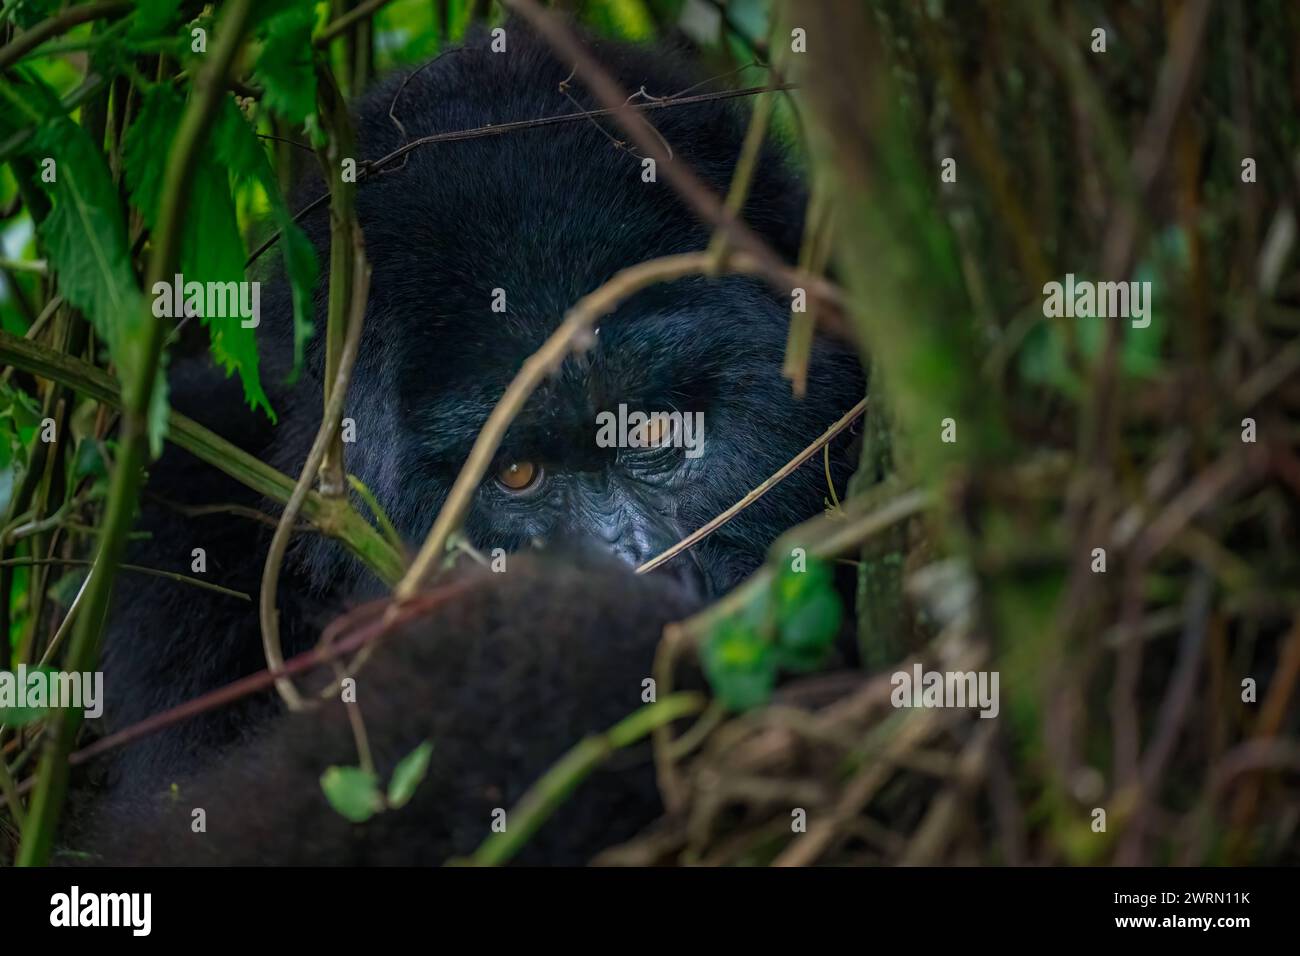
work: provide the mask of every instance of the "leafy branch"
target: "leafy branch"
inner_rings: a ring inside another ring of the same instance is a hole
[[[66,660],[69,670],[93,671],[115,571],[120,562],[135,509],[149,447],[149,418],[165,335],[162,322],[147,311],[135,350],[137,363],[123,391],[122,434],[96,559],[87,584],[85,603],[73,629]],[[157,230],[146,281],[148,288],[172,273],[179,248],[181,219],[188,206],[186,196],[198,158],[224,89],[225,79],[241,44],[251,11],[251,0],[234,0],[225,8],[212,54],[195,81],[195,96],[185,113],[172,148],[162,191],[161,228]],[[21,865],[41,865],[48,859],[68,777],[67,754],[71,752],[83,714],[73,708],[60,714],[41,760],[18,859]]]

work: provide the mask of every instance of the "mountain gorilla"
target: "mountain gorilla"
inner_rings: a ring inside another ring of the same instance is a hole
[[[270,693],[203,715],[125,747],[108,762],[88,824],[67,834],[66,845],[103,861],[426,862],[469,851],[489,830],[491,807],[506,807],[570,745],[636,709],[662,625],[752,573],[777,533],[819,511],[827,491],[819,462],[811,462],[663,572],[640,578],[601,563],[509,557],[506,574],[486,575],[465,602],[397,635],[358,676],[358,697],[384,780],[399,757],[425,738],[434,741],[432,768],[412,805],[356,827],[327,807],[317,780],[327,765],[357,762],[341,705],[284,718]],[[398,171],[372,177],[357,188],[357,209],[374,278],[346,414],[356,422],[346,466],[370,488],[406,540],[418,544],[434,519],[481,425],[524,359],[542,344],[570,305],[625,267],[654,257],[704,249],[710,236],[661,177],[646,183],[641,163],[606,120],[584,120],[417,148]],[[466,537],[480,550],[595,544],[633,566],[653,556],[731,505],[785,463],[861,397],[864,385],[858,360],[846,346],[819,340],[811,361],[806,399],[796,400],[780,374],[790,302],[756,279],[691,277],[645,289],[603,320],[591,350],[570,360],[536,393],[510,429],[464,523]],[[255,606],[167,580],[121,577],[104,650],[108,727],[118,729],[265,667]],[[367,94],[355,110],[360,156],[372,161],[414,137],[562,114],[599,105],[540,42],[512,25],[506,53],[491,53],[485,36]],[[278,425],[243,408],[238,383],[221,379],[202,356],[172,362],[173,405],[280,469],[297,475],[320,419],[323,346],[317,334],[297,384],[286,386],[292,351],[290,292],[281,282],[265,294],[259,349]],[[214,582],[256,594],[269,530],[241,514],[176,507],[219,504],[275,508],[174,447],[153,468],[132,562],[188,572],[193,548],[202,547]],[[315,645],[323,625],[343,608],[380,592],[365,571],[325,536],[305,534],[292,547],[277,595],[286,657]],[[660,808],[645,760],[583,786],[574,811],[543,829],[525,859],[576,862],[652,820]],[[673,151],[721,195],[728,187],[744,136],[745,116],[728,102],[655,109],[651,118]],[[779,156],[767,151],[755,170],[744,219],[791,262],[800,240],[803,192]],[[702,455],[675,448],[600,448],[595,416],[622,405],[633,410],[703,413]],[[699,80],[667,52],[594,42],[593,51],[626,90],[666,97]],[[304,222],[322,263],[328,263],[328,215],[323,209]],[[831,475],[841,489],[852,467],[847,440],[833,446]],[[207,809],[207,834],[190,833],[190,807]],[[324,328],[325,278],[316,291],[316,328]],[[318,177],[303,184],[300,202],[324,191]]]

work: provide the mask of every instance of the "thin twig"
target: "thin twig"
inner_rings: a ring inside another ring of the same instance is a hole
[[[646,573],[658,567],[690,548],[725,524],[764,495],[815,455],[839,434],[855,422],[865,411],[868,402],[865,398],[856,404],[812,443],[733,505],[679,542],[637,568],[637,573]]]
[[[118,566],[121,570],[163,578],[251,602],[251,595],[244,592],[228,588],[191,576],[133,564],[123,563]],[[51,566],[60,565],[92,567],[96,561],[83,559],[61,558],[37,558],[22,557],[1,559],[0,566]]]
[[[272,687],[277,679],[285,678],[313,669],[375,642],[391,632],[462,596],[484,579],[464,578],[417,596],[401,607],[394,616],[378,615],[370,624],[328,645],[320,645],[289,659],[280,670],[262,670],[140,721],[104,737],[69,755],[67,766],[77,766],[105,753],[169,727]],[[26,793],[34,785],[34,778],[20,783],[19,792]]]
[[[313,44],[318,48],[324,48],[333,40],[345,33],[360,21],[370,17],[392,0],[366,0],[331,22],[325,27],[313,39]]]
[[[287,502],[294,488],[293,479],[190,419],[173,410],[168,415],[167,440],[254,491],[279,503]],[[303,516],[321,531],[339,540],[348,550],[386,583],[396,583],[405,568],[402,558],[381,535],[343,499],[327,500],[310,490],[302,506]],[[15,367],[58,382],[109,407],[121,408],[124,402],[120,388],[110,375],[95,366],[58,351],[0,330],[0,359]]]
[[[358,184],[370,181],[374,176],[392,171],[390,167],[415,149],[434,144],[464,141],[513,133],[524,130],[576,122],[611,115],[617,110],[613,108],[604,108],[573,113],[569,113],[499,124],[491,124],[470,129],[428,135],[403,144],[379,159],[359,165],[357,179]],[[798,88],[793,84],[785,84],[773,88],[759,87],[723,91],[626,105],[626,109],[644,111],[680,107],[757,95],[773,89],[789,92]],[[246,267],[250,266],[280,239],[282,233],[277,229],[246,258]],[[325,192],[294,214],[293,221],[298,222],[329,201],[329,193]]]
[[[503,0],[504,5],[525,18],[565,63],[572,63],[598,102],[612,110],[613,117],[645,156],[652,157],[669,182],[698,217],[707,224],[724,231],[732,248],[750,253],[762,267],[758,272],[783,294],[798,286],[838,307],[843,299],[834,285],[822,279],[807,285],[807,278],[785,262],[765,241],[739,218],[730,213],[719,198],[680,158],[672,159],[664,145],[664,139],[645,117],[628,103],[628,95],[602,65],[597,61],[564,20],[532,0]]]
[[[276,595],[281,566],[297,515],[321,465],[328,447],[339,426],[348,386],[358,350],[369,288],[370,268],[365,256],[361,230],[353,223],[353,263],[352,300],[346,334],[336,374],[316,437],[309,452],[302,472],[286,505],[268,549],[261,584],[259,611],[264,653],[270,670],[280,670],[284,664],[279,634]],[[299,709],[305,704],[290,679],[283,677],[276,681],[276,688],[290,709]]]
[[[0,49],[0,72],[7,69],[46,40],[63,33],[80,24],[129,12],[134,4],[128,0],[102,0],[94,3],[70,7],[20,33],[8,44]]]

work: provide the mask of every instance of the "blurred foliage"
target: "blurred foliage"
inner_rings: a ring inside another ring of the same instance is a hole
[[[883,0],[787,5],[776,16],[768,0],[566,0],[556,3],[597,35],[685,44],[723,85],[794,81],[800,92],[778,97],[770,131],[833,201],[833,269],[874,378],[861,471],[843,505],[794,535],[812,552],[829,539],[858,560],[857,639],[875,675],[856,673],[847,690],[800,713],[770,706],[778,681],[820,703],[826,685],[796,678],[824,663],[844,621],[830,565],[781,553],[729,612],[690,637],[726,717],[708,711],[661,767],[680,805],[654,836],[622,848],[623,859],[724,862],[1295,862],[1300,830],[1294,756],[1300,677],[1300,290],[1295,221],[1300,202],[1300,8],[1288,0],[1250,3]],[[107,17],[61,29],[3,65],[0,106],[0,329],[110,371],[126,387],[139,369],[144,259],[160,219],[161,183],[202,62],[194,30],[213,31],[214,10],[181,0],[144,0]],[[479,0],[395,0],[315,56],[312,40],[354,2],[258,2],[230,91],[223,92],[181,221],[180,272],[236,281],[268,229],[292,289],[298,363],[312,334],[312,296],[321,268],[283,196],[305,159],[290,143],[326,150],[333,132],[318,109],[332,76],[349,96],[386,71],[423,63],[468,33],[504,22],[500,5]],[[112,404],[77,398],[66,384],[7,369],[0,387],[0,546],[20,564],[0,567],[0,625],[10,663],[39,661],[83,580],[32,561],[81,554],[118,456]],[[907,657],[931,666],[999,672],[1005,697],[1000,720],[887,707],[889,672]],[[1047,316],[1043,287],[1066,276],[1152,283],[1151,325]],[[332,806],[353,820],[405,802],[428,768],[428,750],[417,750],[384,789],[364,767],[331,767],[320,783]],[[211,358],[241,382],[248,405],[273,418],[250,328],[207,322]],[[57,0],[6,0],[0,11],[0,51],[70,6]],[[926,493],[925,514],[852,535],[853,522],[898,502],[913,488]],[[824,825],[792,840],[786,815],[793,794]],[[22,770],[31,743],[6,730],[0,769]],[[155,454],[166,429],[166,392],[155,389],[149,422]],[[807,30],[809,56],[786,56],[790,29]],[[68,424],[55,444],[39,440],[43,420]],[[1258,700],[1242,700],[1242,680],[1258,681]],[[1097,28],[1108,38],[1104,54],[1089,47]],[[53,152],[59,176],[41,177]]]
[[[703,644],[700,656],[714,693],[730,710],[743,711],[767,704],[780,672],[799,673],[814,670],[823,664],[841,628],[843,609],[829,564],[800,552],[789,559],[768,589],[759,593],[741,613],[720,620]]]

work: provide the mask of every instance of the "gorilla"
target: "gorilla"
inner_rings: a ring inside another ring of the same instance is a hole
[[[636,709],[662,625],[754,572],[778,533],[821,510],[827,490],[820,461],[810,462],[683,557],[642,578],[608,563],[639,565],[726,509],[806,446],[864,394],[862,368],[850,347],[818,338],[801,401],[781,376],[790,301],[753,278],[698,276],[647,288],[602,320],[592,349],[565,362],[514,421],[463,525],[476,549],[515,552],[541,544],[560,553],[607,552],[606,562],[511,555],[506,574],[484,575],[462,607],[407,628],[358,675],[361,709],[386,767],[422,739],[433,741],[433,768],[413,804],[358,827],[332,815],[316,782],[326,765],[356,759],[342,707],[286,717],[271,693],[206,713],[123,748],[98,766],[91,822],[68,838],[104,862],[438,862],[471,849],[488,830],[488,807],[506,806],[569,745]],[[400,169],[363,180],[355,202],[374,276],[346,414],[356,423],[345,466],[365,483],[412,547],[426,534],[485,419],[517,370],[555,328],[568,307],[625,267],[654,257],[704,249],[711,237],[663,180],[645,182],[640,161],[606,120],[584,120],[416,148]],[[120,578],[103,649],[108,728],[119,729],[265,667],[255,605],[169,581],[128,576]],[[415,137],[551,116],[600,106],[539,40],[511,26],[507,53],[492,53],[482,36],[413,72],[384,81],[353,105],[360,159],[373,161]],[[324,347],[317,335],[292,385],[291,291],[278,279],[265,292],[258,350],[277,422],[245,409],[238,383],[224,379],[204,355],[175,356],[168,374],[174,407],[287,473],[298,474],[320,420]],[[275,507],[184,452],[170,447],[152,469],[130,562],[188,572],[193,547],[204,548],[211,580],[256,595],[270,529],[245,511]],[[308,650],[339,611],[383,592],[367,571],[324,535],[297,535],[281,576],[278,605],[285,656]],[[584,797],[528,849],[532,862],[578,862],[659,813],[653,778],[643,763],[581,787]],[[729,101],[659,109],[650,115],[672,151],[720,195],[727,190],[745,133],[745,113]],[[797,257],[805,192],[781,155],[768,148],[756,169],[742,217],[790,262]],[[675,446],[602,448],[595,422],[618,408],[700,414],[705,431],[699,456]],[[593,52],[625,89],[664,97],[689,89],[700,77],[672,51],[592,41]],[[841,489],[853,467],[851,442],[843,435],[831,448],[831,477]],[[328,264],[328,214],[323,208],[303,221],[322,264]],[[188,807],[208,809],[209,838],[190,834]],[[296,191],[300,206],[325,191],[310,175]],[[326,275],[315,294],[316,329],[325,328]]]

